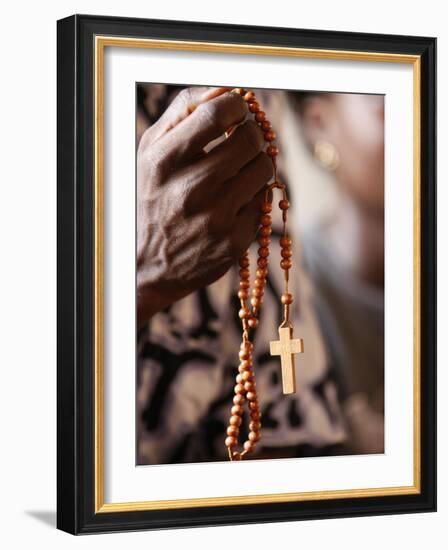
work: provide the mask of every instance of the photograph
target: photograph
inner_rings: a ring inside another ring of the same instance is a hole
[[[136,83],[136,297],[137,326],[136,425],[137,465],[190,463],[248,459],[272,459],[384,453],[384,95],[302,90],[253,89],[144,83]]]

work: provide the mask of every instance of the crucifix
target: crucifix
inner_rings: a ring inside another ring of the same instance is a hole
[[[293,339],[293,330],[291,326],[279,326],[279,341],[274,341],[270,342],[270,351],[271,355],[279,355],[281,359],[282,377],[283,393],[287,394],[296,393],[296,380],[295,373],[294,354],[303,353],[304,350],[303,339]]]

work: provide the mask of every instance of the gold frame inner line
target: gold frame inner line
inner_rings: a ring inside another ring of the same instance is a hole
[[[421,146],[420,128],[421,108],[420,87],[421,79],[421,56],[387,53],[316,49],[188,41],[146,39],[109,36],[96,36],[94,45],[95,67],[94,101],[95,107],[95,166],[94,183],[95,205],[94,237],[95,241],[94,314],[95,335],[94,340],[94,397],[95,401],[94,438],[95,459],[94,472],[94,513],[102,513],[185,508],[282,502],[323,500],[417,494],[421,493],[421,436],[420,413],[421,402],[420,373],[420,318],[421,312],[420,299],[421,258],[420,239],[420,205],[421,195],[420,166]],[[414,243],[413,286],[414,309],[413,314],[414,339],[413,362],[413,457],[414,461],[413,476],[413,485],[343,490],[251,495],[151,501],[108,503],[104,501],[104,317],[103,309],[104,305],[104,52],[106,47],[166,49],[170,50],[278,56],[325,59],[413,64],[413,239]]]

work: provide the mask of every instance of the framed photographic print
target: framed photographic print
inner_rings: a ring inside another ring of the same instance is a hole
[[[434,38],[103,17],[76,15],[58,22],[58,528],[73,534],[432,511],[436,508],[436,336],[435,105],[436,42]]]

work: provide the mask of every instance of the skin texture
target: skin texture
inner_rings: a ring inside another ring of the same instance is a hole
[[[244,120],[248,114],[247,105],[241,97],[223,88],[190,88],[181,92],[158,121],[145,131],[140,141],[137,156],[137,308],[138,324],[142,325],[155,313],[192,292],[217,280],[233,265],[255,237],[265,185],[272,177],[272,162],[262,150],[264,142],[262,133],[254,122]],[[213,142],[232,126],[237,126],[229,138],[210,147]]]
[[[340,192],[340,201],[328,228],[328,236],[339,256],[353,274],[361,280],[380,288],[384,287],[384,98],[380,96],[355,94],[319,94],[308,97],[298,111],[303,124],[306,139],[311,149],[319,139],[330,143],[337,149],[339,156],[339,164],[333,173]]]

